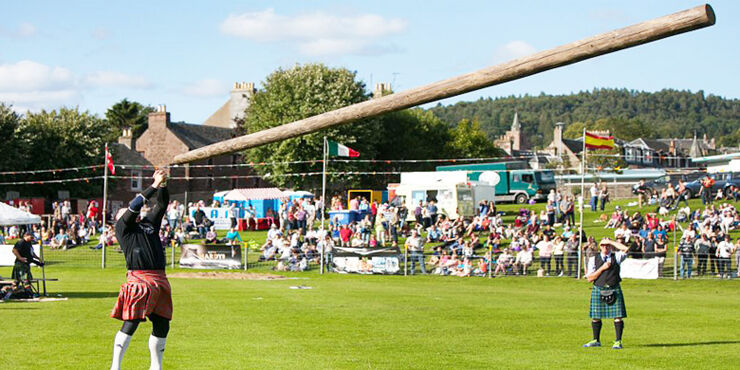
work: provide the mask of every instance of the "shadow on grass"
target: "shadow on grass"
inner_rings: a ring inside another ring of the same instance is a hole
[[[61,296],[72,299],[79,298],[85,299],[96,298],[103,298],[118,297],[118,291],[109,291],[105,292],[61,292]],[[49,295],[53,297],[53,294]]]
[[[683,347],[694,346],[711,345],[732,344],[736,344],[740,343],[740,341],[708,341],[706,342],[698,342],[676,343],[655,343],[639,345],[636,347]]]

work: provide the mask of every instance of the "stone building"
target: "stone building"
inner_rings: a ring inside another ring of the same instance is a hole
[[[236,84],[229,100],[202,125],[171,121],[169,113],[164,105],[159,106],[155,112],[148,114],[148,129],[136,140],[132,139],[130,130],[125,130],[117,143],[111,146],[117,171],[109,186],[109,193],[112,209],[129,200],[151,183],[151,176],[156,168],[168,166],[176,155],[208,145],[232,138],[237,135],[235,120],[243,117],[239,110],[247,105],[255,86],[252,83]],[[168,185],[172,199],[188,202],[200,200],[210,200],[215,192],[237,188],[267,187],[272,186],[260,178],[247,166],[240,166],[241,154],[230,154],[179,166],[169,167],[171,178]]]
[[[529,141],[526,136],[522,135],[521,125],[518,119],[518,112],[515,112],[512,124],[511,129],[494,141],[495,146],[503,150],[508,154],[514,156],[518,155],[518,152],[522,151],[526,151],[531,149]]]

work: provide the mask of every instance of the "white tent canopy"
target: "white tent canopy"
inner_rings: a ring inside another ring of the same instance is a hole
[[[0,226],[20,225],[37,224],[41,223],[41,217],[21,210],[4,203],[0,201]]]

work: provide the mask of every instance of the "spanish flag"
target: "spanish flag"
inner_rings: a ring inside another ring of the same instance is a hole
[[[614,136],[602,136],[590,133],[591,132],[585,132],[585,145],[587,149],[595,150],[600,149],[614,149]]]

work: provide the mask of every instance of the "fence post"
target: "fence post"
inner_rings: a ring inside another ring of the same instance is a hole
[[[674,232],[673,235],[674,236],[673,240],[674,248],[674,280],[678,280],[677,271],[678,268],[677,263],[678,259],[678,255],[677,250],[678,252],[678,247],[676,244],[676,239],[677,229],[678,225],[675,216],[673,219]]]
[[[244,247],[244,271],[247,271],[248,267],[248,243],[246,242],[243,243]]]
[[[407,276],[408,272],[408,249],[405,245],[404,247],[404,276]]]
[[[492,273],[491,269],[492,265],[492,245],[489,245],[489,251],[488,266],[488,278],[490,278],[492,277]]]

